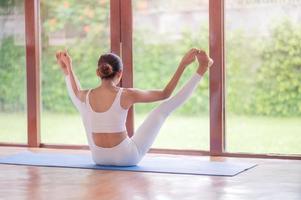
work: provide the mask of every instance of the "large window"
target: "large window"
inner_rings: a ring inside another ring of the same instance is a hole
[[[208,50],[208,0],[190,0],[186,1],[168,0],[133,0],[133,47],[134,69],[134,86],[143,89],[161,89],[166,85],[175,71],[182,57],[186,51],[193,47],[202,48]],[[188,102],[169,117],[163,126],[152,148],[188,149],[205,150],[209,150],[209,105],[208,75],[206,75],[197,90]],[[143,104],[135,106],[135,129],[139,126],[149,112],[158,104]],[[187,69],[179,85],[183,85],[188,79],[197,70],[197,65],[192,65]]]
[[[172,149],[211,150],[212,154],[225,155],[236,153],[279,154],[301,154],[301,70],[300,49],[301,33],[301,2],[292,0],[220,0],[216,1],[202,0],[190,0],[184,1],[170,0],[41,0],[2,0],[0,6],[0,143],[25,143],[29,135],[30,146],[37,146],[41,143],[48,144],[87,144],[85,131],[78,113],[73,106],[67,94],[64,77],[56,62],[55,51],[67,48],[73,59],[74,70],[81,81],[83,88],[91,88],[100,83],[95,73],[98,58],[100,54],[111,51],[110,45],[115,52],[120,52],[125,62],[124,86],[131,86],[132,79],[135,87],[143,89],[159,89],[164,87],[172,76],[185,52],[192,47],[198,47],[207,50],[210,45],[211,55],[216,61],[211,71],[210,88],[211,96],[209,101],[209,77],[207,73],[197,90],[185,105],[180,108],[168,118],[155,141],[154,148]],[[134,108],[136,130],[147,115],[158,103],[151,104],[139,104]],[[176,91],[183,85],[196,70],[197,63],[187,69]],[[41,60],[39,78],[33,73],[26,74],[26,69],[39,69],[39,65],[33,67],[39,56]],[[41,98],[34,96],[40,91],[32,84],[41,84]],[[27,137],[27,113],[30,118],[29,132]],[[28,105],[27,109],[26,94],[32,95]],[[34,101],[41,101],[41,109],[34,107],[40,105]],[[25,23],[28,36],[25,41]],[[41,30],[41,43],[37,42]],[[26,88],[26,75],[30,83]],[[41,115],[34,111],[41,110]],[[28,52],[24,53],[26,44]],[[24,13],[27,20],[24,24]],[[37,43],[41,46],[31,46]],[[211,106],[209,117],[209,102]],[[39,135],[41,126],[41,141]]]
[[[42,46],[42,63],[41,68],[42,100],[43,108],[41,120],[41,134],[43,143],[78,144],[87,144],[85,132],[79,115],[68,97],[63,74],[56,63],[55,54],[56,50],[62,50],[66,47],[70,53],[73,60],[73,65],[75,72],[80,80],[83,88],[87,88],[96,87],[99,81],[96,75],[97,62],[100,54],[110,51],[110,46],[109,42],[110,38],[109,15],[110,10],[109,6],[110,4],[109,0],[84,0],[67,0],[63,1],[55,0],[41,0]]]
[[[301,1],[280,1],[276,0],[272,1],[246,1],[226,0],[226,16],[225,20],[226,42],[226,69],[227,73],[226,77],[227,83],[226,89],[227,105],[227,119],[226,150],[232,152],[270,153],[293,154],[301,154],[301,61],[300,57],[301,53]]]
[[[5,0],[0,2],[0,84],[0,142],[21,143],[26,143],[27,139],[26,131],[27,129],[26,122],[27,124],[26,115],[26,75],[25,54],[25,50],[24,43],[25,45],[24,8],[23,1],[7,1]]]

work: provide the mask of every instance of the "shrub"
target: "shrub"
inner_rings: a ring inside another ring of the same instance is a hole
[[[294,24],[289,20],[285,20],[273,28],[270,39],[264,43],[264,49],[261,55],[262,59],[262,64],[257,73],[255,97],[255,109],[258,114],[274,116],[301,116],[301,47],[300,43],[301,39],[301,26]]]

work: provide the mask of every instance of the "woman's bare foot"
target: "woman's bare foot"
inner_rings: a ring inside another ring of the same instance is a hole
[[[197,55],[197,59],[199,63],[199,66],[197,70],[197,73],[201,75],[202,76],[206,72],[208,68],[212,66],[214,62],[206,53],[205,51],[201,50],[200,50]]]

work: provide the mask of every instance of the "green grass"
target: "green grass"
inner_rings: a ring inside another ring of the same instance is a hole
[[[242,152],[265,153],[271,153],[294,154],[301,154],[301,118],[280,118],[258,117],[230,117],[230,115],[227,119],[227,135],[226,133],[227,142],[226,146],[228,151],[233,152]]]
[[[232,152],[272,153],[297,154],[301,154],[301,118],[279,118],[257,117],[246,117],[228,116],[227,121],[227,132],[226,136],[227,146],[227,151]],[[209,120],[207,116],[188,117],[184,116],[172,115],[167,120],[161,130],[153,146],[159,148],[194,149],[209,150]],[[87,144],[85,132],[79,115],[73,114],[65,114],[43,113],[41,119],[42,143],[71,144]],[[0,113],[0,142],[12,142],[25,143],[27,138],[26,133],[26,115],[18,113]],[[135,129],[139,126],[145,117],[142,115],[135,115]]]

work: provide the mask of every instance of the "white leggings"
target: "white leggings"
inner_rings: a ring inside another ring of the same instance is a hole
[[[196,73],[190,79],[179,91],[179,92],[170,98],[164,101],[160,104],[153,110],[151,112],[137,130],[131,138],[126,138],[119,144],[111,148],[105,148],[97,146],[94,142],[92,138],[92,133],[90,130],[89,122],[85,116],[86,114],[86,107],[85,103],[79,101],[75,96],[71,87],[70,81],[67,75],[66,77],[66,82],[69,95],[72,101],[81,114],[83,122],[85,127],[90,148],[92,153],[92,157],[95,163],[101,165],[112,165],[125,166],[136,165],[143,157],[148,151],[152,145],[155,139],[158,134],[160,129],[167,118],[173,111],[184,103],[191,95],[197,86],[200,81],[202,77]]]

